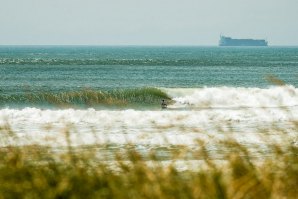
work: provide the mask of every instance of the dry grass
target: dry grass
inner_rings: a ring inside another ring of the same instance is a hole
[[[69,144],[67,148],[59,153],[55,153],[49,148],[38,146],[28,146],[18,147],[14,146],[2,147],[0,151],[0,198],[133,198],[215,198],[231,198],[235,199],[250,198],[298,198],[298,146],[291,142],[287,147],[268,143],[268,147],[271,151],[269,156],[264,155],[261,159],[255,160],[247,149],[237,142],[230,139],[221,143],[221,148],[229,148],[229,153],[225,154],[223,163],[219,163],[211,157],[203,142],[198,142],[198,150],[191,151],[182,146],[171,151],[171,161],[167,164],[163,164],[162,158],[158,155],[158,151],[151,151],[147,154],[142,154],[133,146],[127,145],[126,150],[115,151],[113,160],[106,160],[99,158],[101,154],[99,148],[109,150],[109,146],[90,146],[82,150],[76,150]],[[199,168],[180,171],[176,165],[176,161],[183,160],[186,165],[189,159],[198,160]],[[8,126],[2,132],[7,131],[11,136],[13,133]]]

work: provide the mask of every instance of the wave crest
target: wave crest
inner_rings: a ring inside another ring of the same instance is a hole
[[[275,107],[283,107],[298,106],[298,89],[291,85],[287,85],[283,86],[277,86],[264,89],[258,88],[229,87],[215,87],[207,88],[209,87],[194,89],[184,89],[180,88],[172,89],[164,89],[168,94],[169,96],[173,98],[174,103],[173,107],[188,107],[211,108],[239,108],[244,107],[251,108],[260,107],[258,108]]]

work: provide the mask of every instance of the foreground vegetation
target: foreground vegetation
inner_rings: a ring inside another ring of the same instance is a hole
[[[260,158],[253,158],[245,147],[232,140],[221,143],[222,147],[228,147],[229,151],[220,163],[211,158],[203,142],[198,142],[199,149],[191,152],[183,148],[171,152],[171,161],[167,164],[163,164],[160,157],[155,151],[151,151],[147,154],[141,154],[132,145],[124,151],[116,151],[113,160],[105,161],[100,157],[100,151],[95,149],[100,146],[94,146],[89,150],[77,151],[69,145],[66,149],[59,152],[54,152],[49,148],[38,146],[13,147],[13,146],[2,147],[0,151],[0,198],[139,198],[231,198],[235,199],[246,198],[298,198],[298,149],[295,143],[285,146],[271,145],[267,146],[270,153]],[[182,160],[187,164],[188,160],[199,160],[197,169],[178,170],[176,164],[178,160]]]

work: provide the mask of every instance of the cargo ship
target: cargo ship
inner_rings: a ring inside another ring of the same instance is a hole
[[[219,46],[268,46],[268,42],[266,40],[260,39],[234,39],[230,37],[222,36],[220,36]]]

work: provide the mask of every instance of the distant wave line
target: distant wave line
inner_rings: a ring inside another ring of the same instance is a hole
[[[222,60],[215,58],[211,60],[206,58],[194,59],[68,59],[46,58],[0,58],[0,65],[144,65],[148,66],[152,65],[163,66],[185,66],[183,65],[192,66],[198,65],[201,66],[237,66],[243,64],[247,64],[245,61],[234,58],[233,60]],[[262,61],[255,60],[259,66],[268,66]],[[291,63],[287,64],[295,66],[298,64],[295,62]],[[279,63],[271,63],[271,65],[281,66]]]

